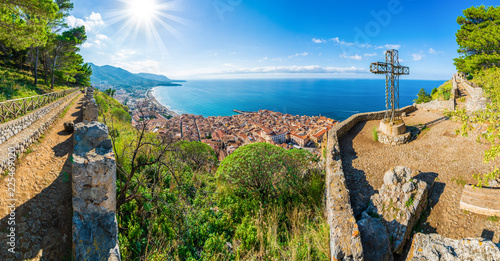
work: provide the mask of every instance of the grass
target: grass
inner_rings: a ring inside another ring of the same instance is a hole
[[[449,80],[441,85],[440,87],[433,89],[432,93],[431,91],[432,100],[449,100],[451,96],[451,91],[453,86],[451,80]]]
[[[379,137],[378,136],[377,128],[375,126],[372,130],[372,136],[374,141],[378,141]]]
[[[44,84],[40,84],[34,85],[34,78],[29,71],[19,70],[18,68],[14,68],[3,65],[0,65],[0,102],[13,99],[24,98],[62,90],[72,88],[67,86],[61,85],[55,85],[53,90],[48,86]],[[39,75],[40,82],[43,82],[42,75]]]
[[[33,151],[34,150],[30,147],[28,147],[25,153],[26,155],[32,153]]]
[[[412,194],[409,199],[405,202],[405,206],[408,208],[412,206],[414,202],[414,196],[416,195]]]
[[[461,97],[460,99],[459,97],[459,102],[464,103],[466,99],[465,97]]]
[[[457,178],[452,178],[451,180],[455,182],[458,185],[464,187],[467,183],[468,182],[464,179],[462,178],[464,177],[460,176]]]
[[[500,217],[494,216],[490,216],[486,219],[492,222],[498,222],[499,218]]]

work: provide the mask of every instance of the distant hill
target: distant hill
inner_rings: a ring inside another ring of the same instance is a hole
[[[102,66],[98,66],[92,63],[90,63],[92,70],[91,83],[95,85],[105,82],[109,85],[111,85],[125,89],[128,89],[132,87],[139,88],[147,88],[157,86],[166,86],[179,85],[172,83],[174,82],[165,76],[147,73],[142,73],[134,74],[125,70],[124,69],[107,65]]]

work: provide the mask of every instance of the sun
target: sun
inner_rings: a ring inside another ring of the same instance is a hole
[[[115,34],[125,41],[135,41],[139,38],[144,38],[148,44],[155,43],[162,51],[166,51],[163,39],[166,37],[164,31],[178,39],[183,38],[176,28],[180,26],[188,26],[189,22],[177,15],[180,11],[179,5],[182,0],[116,0],[123,4],[120,9],[108,12],[109,17],[108,21],[109,25],[119,24],[121,25]]]
[[[132,19],[139,23],[151,23],[153,20],[158,18],[156,13],[161,10],[162,6],[161,6],[154,0],[131,0],[126,2],[127,5],[126,12],[129,16]]]

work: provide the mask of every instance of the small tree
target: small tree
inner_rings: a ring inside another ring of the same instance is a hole
[[[422,88],[417,95],[417,99],[414,100],[414,102],[418,104],[423,103],[430,102],[432,99],[431,95],[430,95],[426,92],[424,88]]]

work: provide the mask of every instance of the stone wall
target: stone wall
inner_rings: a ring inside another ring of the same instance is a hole
[[[75,124],[72,181],[73,201],[73,255],[75,260],[120,260],[118,241],[118,229],[116,215],[116,163],[111,142],[108,136],[108,129],[106,125],[97,121],[96,105],[92,95],[93,90],[88,91],[84,99],[86,105],[83,109],[83,115],[88,115],[87,122]]]
[[[476,86],[468,81],[463,77],[461,75],[457,74],[456,79],[461,82],[462,85],[466,90],[471,98],[467,100],[466,107],[467,111],[470,111],[485,110],[487,101],[483,93],[483,89],[480,87]]]
[[[94,88],[92,87],[88,87],[86,91],[85,98],[83,105],[83,121],[85,124],[90,122],[97,121],[98,119],[98,109],[97,104],[94,97]]]
[[[344,135],[356,124],[363,121],[376,120],[381,120],[386,115],[384,110],[379,112],[374,112],[355,114],[337,125],[328,132],[327,147],[328,152],[326,162],[326,214],[330,229],[330,252],[332,260],[363,260],[363,250],[358,225],[354,216],[350,200],[349,191],[346,185],[345,176],[342,167],[342,161],[340,157],[340,149],[338,139]],[[412,105],[400,109],[397,114],[414,112],[417,108]]]
[[[0,173],[4,172],[8,163],[8,148],[15,148],[15,154],[21,154],[25,152],[27,148],[41,136],[57,119],[63,111],[79,93],[76,91],[63,98],[58,100],[16,120],[10,121],[0,125]]]
[[[416,107],[420,110],[430,111],[431,110],[438,111],[442,111],[446,109],[449,110],[454,110],[454,105],[455,105],[454,101],[455,100],[450,98],[450,100],[444,101],[437,100],[433,100],[429,102],[420,104],[416,104]]]

